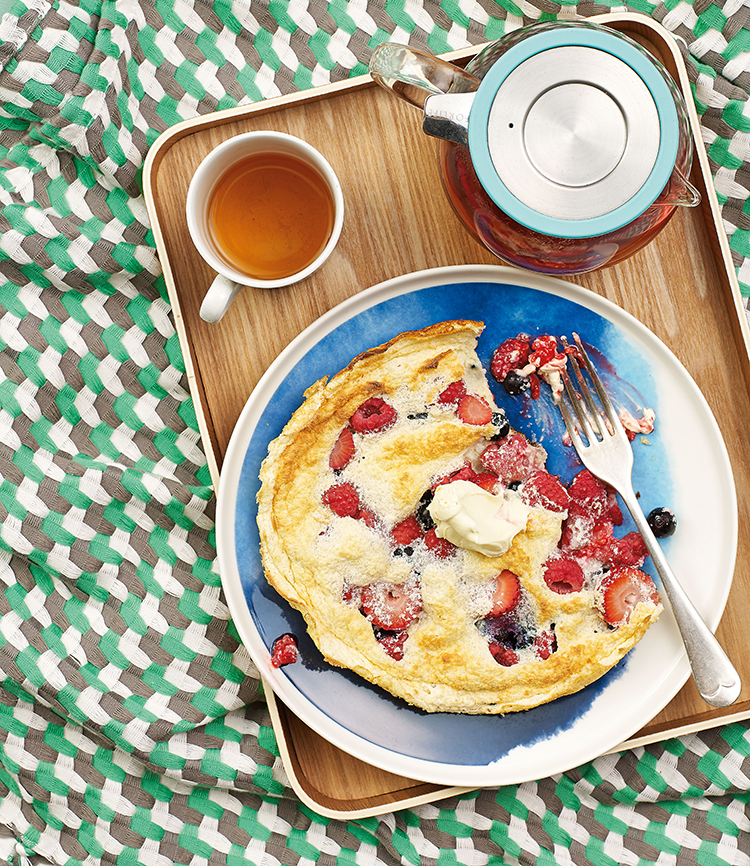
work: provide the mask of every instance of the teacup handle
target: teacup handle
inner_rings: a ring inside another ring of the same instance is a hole
[[[218,322],[226,313],[242,286],[222,275],[217,275],[208,290],[200,307],[200,318],[209,323]]]
[[[423,108],[425,99],[432,94],[447,93],[455,82],[460,81],[464,85],[459,89],[473,91],[479,87],[480,79],[462,69],[435,56],[397,43],[385,42],[380,44],[374,49],[369,66],[370,74],[376,83],[418,108]]]

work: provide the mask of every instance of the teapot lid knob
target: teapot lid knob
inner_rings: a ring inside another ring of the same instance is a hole
[[[595,237],[613,231],[633,221],[657,199],[671,176],[678,150],[680,127],[673,89],[657,62],[634,42],[605,27],[568,27],[546,30],[516,43],[494,63],[478,88],[469,116],[468,137],[471,157],[480,182],[502,210],[518,222],[544,234],[560,237]]]

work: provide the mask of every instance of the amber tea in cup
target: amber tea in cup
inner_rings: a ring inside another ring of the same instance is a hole
[[[186,206],[188,228],[195,246],[205,261],[217,274],[205,294],[199,314],[206,322],[217,322],[222,318],[241,288],[246,286],[271,289],[287,286],[306,278],[325,262],[336,245],[342,229],[344,205],[341,186],[331,166],[322,154],[308,143],[290,134],[266,130],[237,135],[219,144],[200,163],[189,185]]]
[[[275,152],[259,152],[239,160],[224,173],[214,187],[208,206],[208,227],[217,249],[230,265],[252,277],[265,280],[281,279],[302,271],[320,255],[329,240],[334,226],[335,208],[333,196],[323,176],[311,165],[290,154]]]

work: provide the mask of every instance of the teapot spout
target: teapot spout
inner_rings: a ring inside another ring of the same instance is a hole
[[[701,196],[698,190],[687,180],[679,169],[676,166],[673,171],[668,184],[657,203],[663,205],[669,205],[689,207],[694,207],[701,203]]]

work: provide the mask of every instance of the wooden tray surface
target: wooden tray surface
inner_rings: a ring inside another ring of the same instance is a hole
[[[237,418],[258,379],[290,341],[325,312],[361,290],[395,276],[434,267],[464,264],[503,264],[471,237],[454,215],[439,183],[436,141],[421,133],[420,113],[373,84],[368,75],[342,83],[215,114],[173,126],[153,145],[144,168],[144,193],[168,288],[213,481],[218,486],[220,467]],[[738,556],[732,591],[717,635],[743,676],[744,688],[736,705],[723,711],[707,707],[690,680],[665,709],[619,749],[750,717],[750,666],[744,637],[750,608],[750,504],[750,447],[750,336],[682,60],[669,34],[649,19],[636,14],[609,14],[595,19],[629,34],[659,56],[686,94],[697,148],[691,180],[704,195],[701,208],[679,209],[665,230],[646,248],[621,264],[570,280],[612,301],[642,321],[674,352],[701,388],[722,430],[734,472],[740,519]],[[244,289],[222,321],[211,325],[199,319],[200,302],[214,275],[197,253],[186,230],[185,201],[191,175],[207,152],[230,136],[258,129],[272,129],[300,136],[324,153],[341,180],[346,204],[343,234],[331,258],[316,274],[295,286],[273,290]],[[297,795],[318,811],[334,817],[361,817],[440,798],[459,791],[393,775],[358,761],[325,741],[293,715],[266,690],[284,764]],[[458,61],[474,55],[475,48],[447,56]]]

